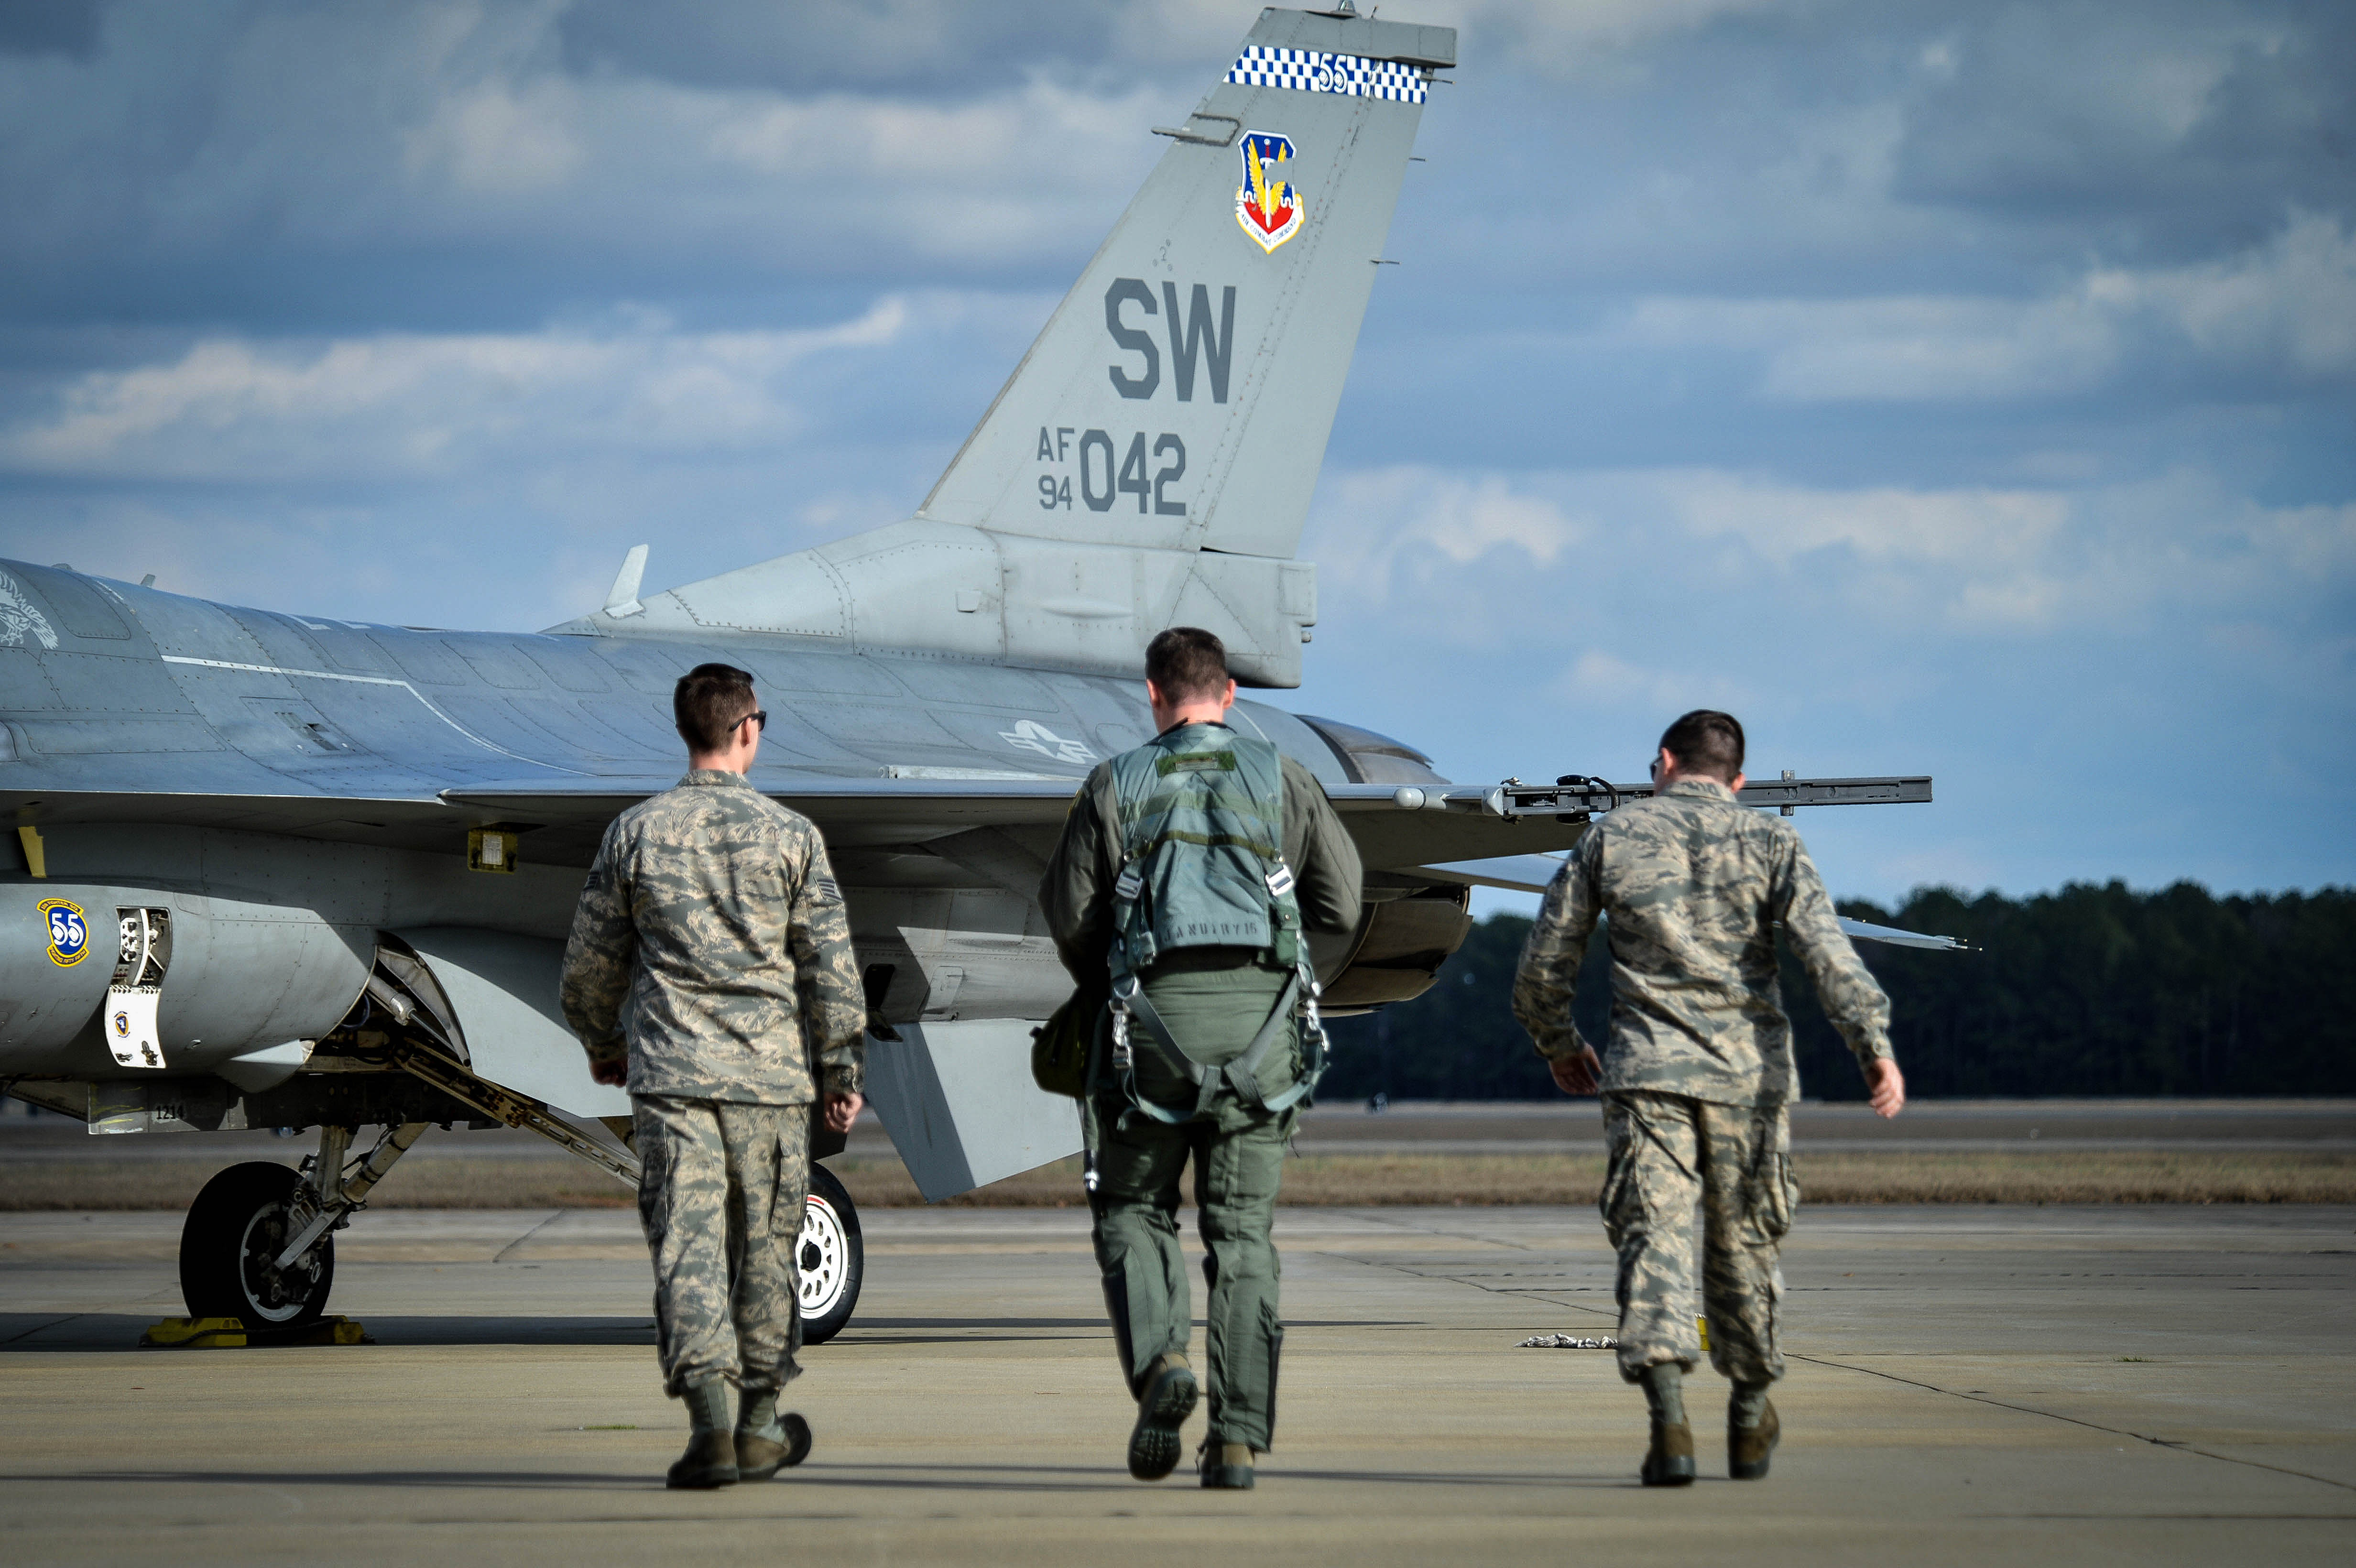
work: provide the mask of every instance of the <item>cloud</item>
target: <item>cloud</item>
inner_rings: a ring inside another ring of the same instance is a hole
[[[1722,667],[1676,668],[1656,664],[1641,665],[1600,648],[1580,653],[1555,685],[1553,693],[1558,700],[1578,708],[1634,710],[1649,715],[1687,711],[1703,706],[1736,711],[1755,706],[1756,692],[1736,674]]]
[[[439,476],[530,456],[544,463],[585,450],[716,454],[792,442],[804,422],[787,376],[815,354],[889,347],[910,327],[909,301],[888,295],[854,320],[818,330],[679,333],[659,319],[597,334],[560,328],[532,335],[382,335],[303,345],[209,337],[169,363],[83,374],[61,389],[54,412],[0,432],[0,463],[21,473],[127,479],[235,480],[246,483]]]
[[[2088,294],[2120,313],[2147,312],[2180,334],[2195,350],[2222,366],[2339,380],[2356,376],[2356,231],[2322,214],[2298,213],[2266,246],[2207,263],[2141,273],[2116,269],[2098,272],[2089,281]]]
[[[873,278],[1023,267],[1092,244],[1162,147],[1147,128],[1183,111],[1189,95],[1145,79],[1025,67],[983,72],[954,94],[849,89],[840,75],[791,89],[614,69],[602,54],[577,71],[566,69],[562,4],[417,3],[329,12],[267,5],[226,9],[126,1],[110,10],[103,48],[86,57],[0,53],[0,198],[15,219],[0,232],[0,259],[24,283],[6,304],[46,311],[86,290],[93,254],[109,272],[156,277],[170,293],[205,286],[235,299],[252,254],[322,258],[295,280],[305,293],[398,277],[398,261],[483,247],[511,261],[541,255],[564,277],[605,268],[777,276],[779,267]],[[802,55],[824,62],[830,40],[797,24],[790,41]],[[861,31],[858,7],[835,6],[830,26]]]
[[[1921,70],[1909,92],[1906,135],[1897,155],[1894,193],[1905,201],[1932,202],[2077,229],[2103,226],[2113,239],[2166,252],[2245,239],[2292,206],[2349,213],[2346,138],[2356,130],[2356,105],[2346,87],[2356,63],[2356,28],[2343,6],[2160,0],[2134,7],[2009,4],[1958,8],[1940,20],[1938,68]]]
[[[1321,491],[1306,548],[1344,594],[1428,635],[1482,640],[1504,624],[1589,624],[1628,604],[1724,595],[1829,617],[1879,635],[1933,627],[1961,637],[2002,638],[2094,630],[2118,635],[2171,613],[2233,614],[2356,593],[2356,503],[2270,507],[2236,494],[2215,474],[2187,468],[2133,483],[2061,487],[1825,487],[1746,472],[1703,468],[1487,474],[1393,468],[1332,476]],[[1591,692],[1600,666],[1574,667],[1569,689]]]
[[[1387,598],[1402,576],[1413,581],[1429,559],[1463,567],[1510,549],[1533,565],[1548,566],[1586,534],[1583,526],[1550,500],[1528,494],[1503,475],[1455,475],[1429,468],[1403,465],[1330,476],[1320,489],[1318,513],[1330,521],[1323,536],[1331,552],[1329,571],[1355,590]]]
[[[2356,496],[2346,454],[2356,352],[2356,11],[2296,0],[1387,0],[1383,16],[1462,26],[1462,67],[1426,109],[1352,372],[1308,537],[1324,581],[1306,704],[1438,747],[1464,778],[1633,762],[1677,707],[1739,701],[1768,766],[1940,773],[1940,809],[1808,819],[1811,836],[1850,835],[1847,891],[1906,864],[2031,889],[2068,873],[2290,886],[2356,877],[2337,782],[2356,763]],[[675,0],[106,1],[0,11],[0,555],[92,566],[239,602],[437,624],[541,625],[596,602],[628,545],[652,543],[651,586],[689,580],[906,515],[1109,226],[1257,12],[1240,0]],[[2263,782],[2265,812],[2142,811],[2117,760]]]
[[[487,83],[451,96],[434,106],[429,119],[404,136],[404,162],[411,174],[436,171],[462,190],[509,196],[566,184],[582,169],[587,155],[570,123],[575,97],[557,83],[542,80],[521,88],[507,82]]]
[[[1638,301],[1601,336],[1609,342],[1651,349],[1732,349],[1757,356],[1761,395],[1790,401],[2007,400],[2082,395],[2108,386],[2131,370],[2208,368],[2280,379],[2341,379],[2356,372],[2356,234],[2330,217],[2300,212],[2263,245],[2200,265],[2160,269],[2093,268],[2065,291],[2030,299],[1915,296],[1829,300],[1735,300],[1655,296]]]

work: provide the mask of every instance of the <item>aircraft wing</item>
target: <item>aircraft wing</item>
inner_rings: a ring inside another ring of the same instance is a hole
[[[872,778],[755,779],[763,792],[816,822],[830,845],[850,848],[916,844],[979,827],[1008,829],[1059,827],[1082,781],[1076,777]],[[1405,871],[1568,848],[1576,842],[1583,824],[1498,817],[1482,805],[1489,791],[1475,787],[1405,791],[1390,784],[1328,784],[1328,795],[1372,869]],[[451,805],[550,826],[606,822],[625,808],[677,783],[675,777],[637,780],[532,781],[449,789],[440,797]],[[1517,885],[1479,874],[1448,875],[1442,869],[1433,880]]]
[[[1527,854],[1486,859],[1430,865],[1416,869],[1432,880],[1541,894],[1563,864],[1559,858],[1540,854]],[[1875,924],[1842,916],[1837,924],[1849,938],[1933,951],[1972,952],[1970,944],[1952,936],[1917,933]]]

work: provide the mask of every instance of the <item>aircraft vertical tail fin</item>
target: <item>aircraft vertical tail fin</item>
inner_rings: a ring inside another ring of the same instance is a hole
[[[926,501],[920,516],[1041,539],[1290,558],[1297,547],[1433,70],[1454,64],[1454,31],[1340,15],[1272,9],[1263,13],[1231,66],[1181,126],[1158,129],[1172,144]]]
[[[1268,9],[1214,88],[1181,126],[1162,128],[1171,145],[913,518],[849,539],[641,598],[634,581],[616,582],[615,604],[552,630],[617,636],[751,632],[841,645],[1132,676],[1155,632],[1179,623],[1211,628],[1227,644],[1229,669],[1246,685],[1296,687],[1315,613],[1314,568],[1293,560],[1433,71],[1454,64],[1454,31],[1331,13]]]

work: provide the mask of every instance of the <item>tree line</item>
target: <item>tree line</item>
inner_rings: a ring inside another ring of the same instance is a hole
[[[2356,1095],[2356,889],[2221,898],[2191,881],[2142,892],[2113,880],[2020,899],[1920,888],[1896,909],[1842,900],[1840,912],[1869,923],[1965,938],[1975,951],[1946,954],[1859,942],[1858,950],[1893,1001],[1893,1043],[1912,1094],[1924,1097]],[[1426,995],[1376,1014],[1333,1020],[1334,1061],[1319,1098],[1542,1099],[1557,1093],[1510,1010],[1511,981],[1530,920],[1504,913],[1477,923]],[[1860,1075],[1789,950],[1783,951],[1781,980],[1805,1095],[1828,1100],[1862,1099]],[[1581,1031],[1601,1049],[1608,1038],[1610,984],[1607,933],[1599,930],[1581,967],[1576,1012]]]

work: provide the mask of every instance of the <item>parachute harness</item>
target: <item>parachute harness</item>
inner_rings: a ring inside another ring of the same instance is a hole
[[[1282,784],[1280,756],[1269,742],[1222,734],[1205,751],[1148,747],[1116,760],[1115,780],[1126,837],[1124,867],[1114,886],[1108,1066],[1128,1105],[1120,1122],[1138,1113],[1172,1125],[1208,1114],[1223,1082],[1248,1106],[1277,1113],[1309,1099],[1327,1065],[1329,1045],[1320,1009],[1322,991],[1302,932],[1293,875],[1281,852]],[[1138,972],[1167,951],[1188,945],[1256,945],[1292,969],[1272,1010],[1241,1054],[1219,1067],[1196,1061],[1181,1047],[1146,994]],[[1136,1059],[1139,1034],[1197,1089],[1194,1104],[1176,1109],[1146,1097],[1137,1083]],[[1296,1016],[1301,1019],[1303,1059],[1296,1082],[1271,1096],[1262,1088],[1261,1071]]]

